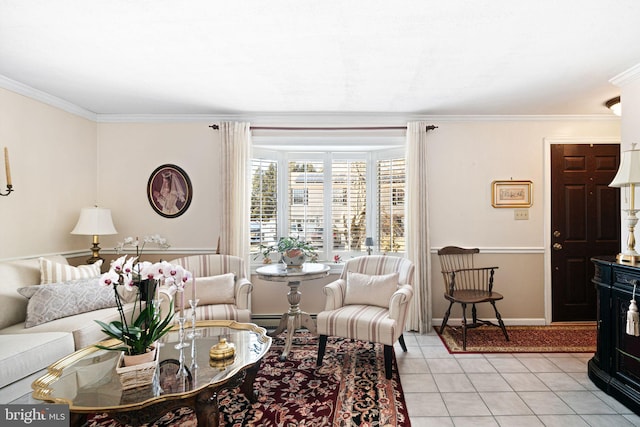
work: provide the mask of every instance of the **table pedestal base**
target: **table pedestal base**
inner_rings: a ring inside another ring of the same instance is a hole
[[[289,311],[284,313],[276,330],[269,336],[275,337],[285,330],[287,331],[284,350],[279,358],[282,361],[286,360],[291,348],[293,336],[295,332],[303,327],[307,328],[312,333],[316,335],[317,331],[315,323],[309,314],[300,310],[299,305],[301,294],[299,290],[300,281],[289,281],[288,285],[290,289],[287,298],[290,305]]]

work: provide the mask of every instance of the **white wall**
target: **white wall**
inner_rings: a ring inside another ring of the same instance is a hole
[[[111,209],[115,227],[120,234],[113,236],[104,236],[101,240],[103,248],[112,248],[126,236],[138,237],[158,233],[168,238],[173,250],[198,250],[215,248],[220,234],[220,153],[219,132],[208,127],[209,123],[122,123],[114,124],[102,123],[98,125],[98,191],[100,204]],[[177,218],[166,218],[159,215],[152,209],[147,197],[147,185],[149,177],[155,169],[164,164],[174,164],[182,168],[190,178],[193,189],[193,199],[187,210]]]
[[[429,197],[431,229],[431,246],[437,248],[449,245],[470,246],[491,249],[517,248],[532,248],[543,249],[544,239],[544,214],[543,207],[545,159],[544,154],[544,138],[577,138],[584,137],[585,141],[591,137],[619,138],[619,122],[615,120],[525,120],[496,120],[462,121],[436,123],[440,128],[429,133]],[[513,209],[495,208],[491,207],[491,184],[493,180],[533,180],[533,205],[529,210],[529,220],[514,220]]]
[[[84,236],[73,236],[69,234],[77,220],[81,207],[94,205],[96,195],[96,123],[7,90],[0,88],[0,147],[8,146],[14,192],[7,197],[0,198],[0,259],[6,259],[52,253],[57,253],[81,249],[87,250],[92,240]],[[3,169],[0,173],[0,189],[4,192],[7,187]]]

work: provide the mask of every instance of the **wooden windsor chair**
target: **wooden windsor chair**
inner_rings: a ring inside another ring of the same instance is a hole
[[[507,342],[509,337],[495,302],[503,299],[503,295],[493,291],[494,279],[494,272],[499,267],[474,267],[474,256],[480,252],[478,248],[468,249],[452,246],[447,246],[438,251],[445,287],[444,296],[450,303],[444,317],[440,330],[442,334],[447,323],[454,303],[459,303],[462,307],[462,322],[463,350],[466,350],[467,338],[467,329],[485,325],[500,326]],[[495,312],[498,325],[486,320],[481,320],[477,318],[476,304],[487,302],[491,304]],[[472,323],[467,324],[466,309],[468,304],[472,304]]]

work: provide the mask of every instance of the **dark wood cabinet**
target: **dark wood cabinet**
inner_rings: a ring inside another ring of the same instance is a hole
[[[597,257],[591,259],[595,266],[595,271],[593,279],[597,294],[597,320],[598,324],[597,351],[593,358],[588,362],[588,377],[601,389],[618,400],[636,413],[640,415],[640,338],[626,333],[627,312],[633,293],[634,284],[637,284],[636,291],[636,301],[640,301],[640,267],[617,263],[614,257]]]

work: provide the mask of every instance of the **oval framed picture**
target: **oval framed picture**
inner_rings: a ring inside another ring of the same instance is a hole
[[[147,191],[148,200],[155,212],[164,217],[169,218],[174,218],[183,214],[188,208],[192,199],[192,187],[190,179],[183,169],[173,164],[164,164],[155,169],[151,175],[148,182]]]

